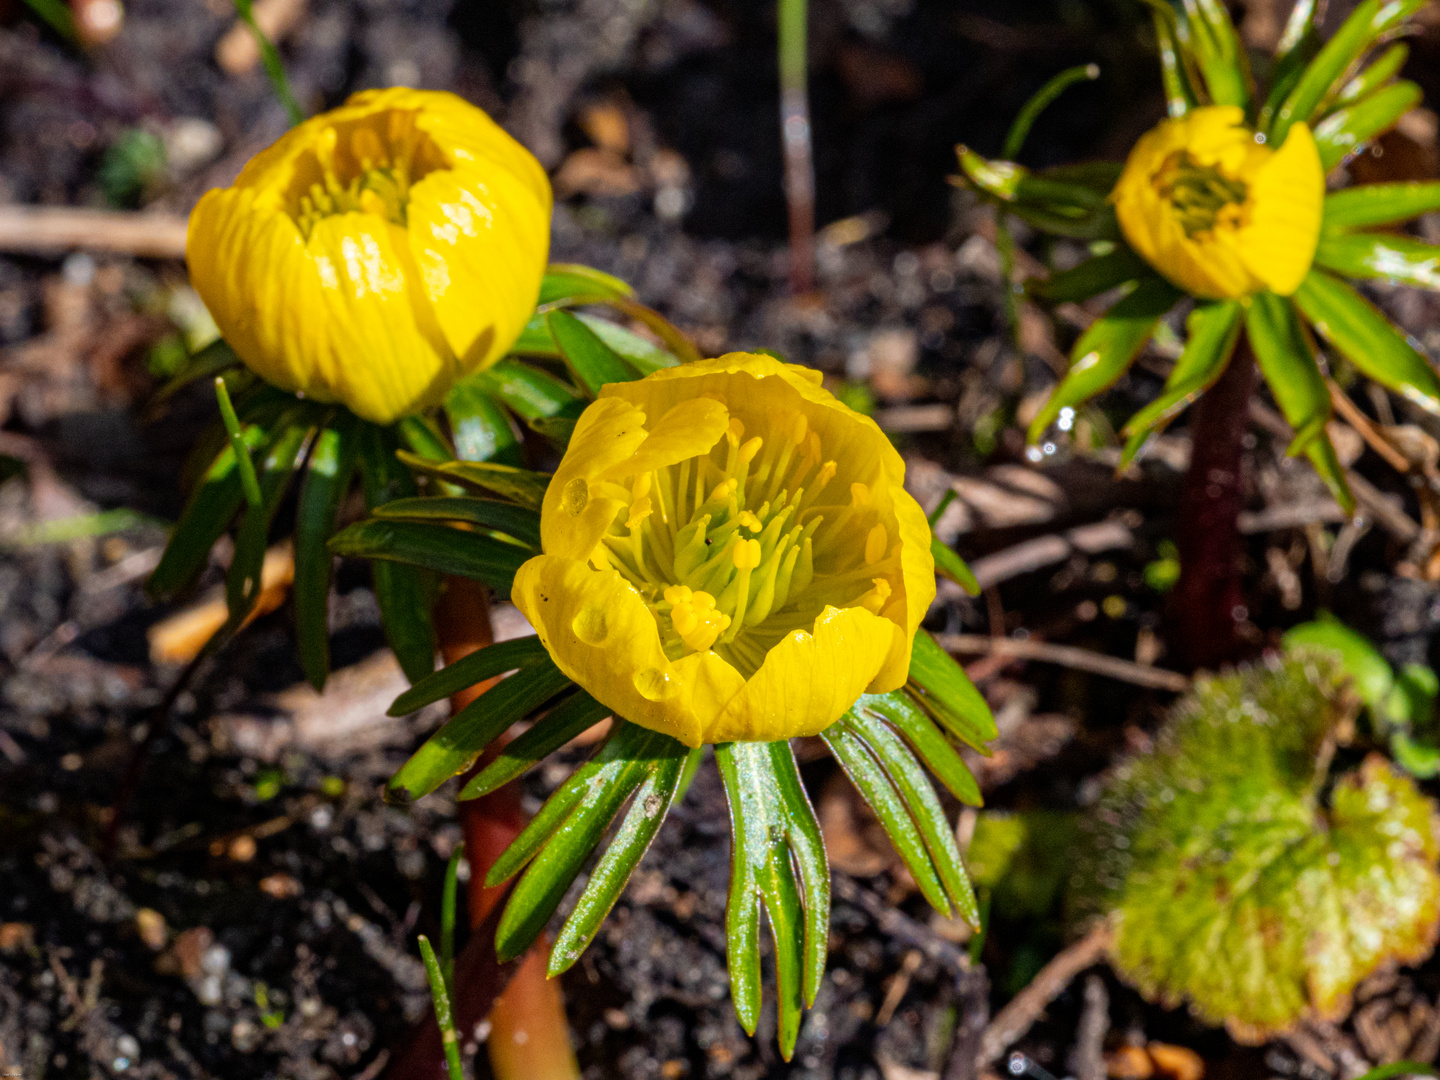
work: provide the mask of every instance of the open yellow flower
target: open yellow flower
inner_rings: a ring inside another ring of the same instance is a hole
[[[1140,139],[1130,154],[1112,197],[1122,230],[1130,245],[1173,284],[1194,296],[1207,299],[1238,298],[1266,289],[1287,296],[1297,289],[1311,267],[1320,231],[1325,184],[1321,161],[1308,126],[1295,123],[1279,150],[1269,148],[1244,122],[1242,109],[1230,105],[1195,108],[1182,117],[1165,120]]]
[[[820,386],[821,374],[762,355],[737,353],[657,372],[639,381],[607,385],[582,415],[542,505],[542,551],[520,568],[511,594],[562,671],[620,716],[694,746],[707,742],[780,739],[817,733],[838,719],[862,693],[897,689],[907,678],[912,638],[936,591],[926,516],[903,487],[904,463],[874,422],[846,407]]]
[[[193,282],[228,341],[249,368],[276,386],[322,401],[338,401],[366,420],[384,424],[440,401],[458,379],[497,360],[511,346],[533,311],[547,259],[551,193],[544,171],[530,154],[480,110],[449,93],[398,89],[357,93],[341,107],[307,120],[249,162],[232,187],[209,191],[191,215],[186,251]]]

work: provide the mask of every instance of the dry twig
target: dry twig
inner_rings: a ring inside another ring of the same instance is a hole
[[[111,252],[141,257],[184,258],[187,218],[172,214],[127,212],[68,207],[0,206],[0,252],[43,253],[76,249]]]
[[[968,634],[936,634],[936,641],[948,652],[1005,656],[1051,663],[1101,675],[1142,686],[1182,693],[1190,688],[1190,679],[1180,673],[1143,665],[1072,646],[1057,645],[1031,640]]]
[[[998,1060],[1010,1046],[1025,1034],[1044,1010],[1069,984],[1080,972],[1102,960],[1107,952],[1112,941],[1112,931],[1106,922],[1096,924],[1086,935],[1063,950],[1042,968],[1030,984],[1006,1005],[987,1028],[981,1040],[979,1062],[981,1068]]]

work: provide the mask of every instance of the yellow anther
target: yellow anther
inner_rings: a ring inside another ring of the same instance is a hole
[[[830,480],[834,478],[838,471],[838,466],[836,462],[832,460],[824,463],[817,477],[816,485],[815,489],[817,492],[825,486]]]
[[[603,544],[598,544],[592,552],[589,559],[590,564],[597,570],[603,571],[610,568],[610,560],[608,551]]]
[[[805,443],[808,430],[808,421],[804,414],[798,414],[795,418],[792,424],[791,435],[791,442],[797,446],[801,445]]]
[[[665,598],[672,603],[671,621],[672,625],[686,647],[694,651],[703,651],[709,649],[718,637],[730,624],[729,617],[715,610],[715,598],[702,590],[693,592],[686,586],[671,586],[665,590]]]
[[[878,614],[893,592],[892,587],[885,578],[873,578],[873,588],[861,598],[860,605],[873,613]]]
[[[859,508],[869,505],[871,494],[869,487],[863,483],[859,482],[855,482],[851,484],[851,505],[855,508]],[[828,468],[830,463],[826,463]]]
[[[879,561],[886,554],[888,547],[888,536],[884,525],[877,524],[872,528],[867,536],[865,550],[865,560],[868,566]]]
[[[745,425],[741,419],[737,417],[732,417],[729,422],[727,432],[728,436],[732,438],[738,444],[744,440]]]
[[[680,585],[672,585],[665,589],[663,594],[665,601],[675,606],[692,603],[693,592],[688,586]]]
[[[747,510],[741,512],[738,518],[739,523],[752,532],[760,532],[763,526],[760,520],[753,512]]]
[[[651,489],[653,481],[653,473],[648,472],[638,475],[633,483],[632,490],[632,499],[637,500],[645,498],[649,493]]]
[[[652,500],[648,497],[637,499],[631,504],[630,510],[626,523],[626,528],[633,530],[653,512]]]
[[[754,459],[759,452],[763,445],[763,439],[759,436],[755,436],[743,444],[740,448],[738,457],[741,464],[747,464]]]
[[[734,478],[730,478],[719,483],[712,491],[709,497],[709,501],[713,501],[722,502],[730,498],[734,494],[738,487],[738,481]]]
[[[740,570],[752,570],[760,565],[762,550],[760,543],[755,539],[739,541],[734,548],[733,559],[735,567]]]

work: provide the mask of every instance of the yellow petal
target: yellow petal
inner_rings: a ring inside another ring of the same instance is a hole
[[[599,485],[601,476],[620,462],[628,460],[646,440],[645,413],[631,404],[615,398],[601,398],[586,409],[578,421],[565,456],[551,480],[542,504],[541,523],[542,547],[547,554],[587,560],[624,503],[604,495]]]
[[[844,714],[873,681],[901,631],[893,623],[862,608],[838,609],[830,606],[816,621],[813,632],[793,631],[768,653],[762,666],[703,732],[705,742],[767,741],[819,733]]]
[[[1312,266],[1321,226],[1325,188],[1323,166],[1308,125],[1300,122],[1291,128],[1283,145],[1254,175],[1251,188],[1253,204],[1249,226],[1241,231],[1242,254],[1248,269],[1274,292],[1286,297],[1297,289]]]
[[[707,452],[724,436],[729,424],[729,412],[720,402],[707,398],[698,398],[673,404],[656,423],[647,424],[648,434],[632,456],[598,473],[604,479],[619,479],[650,472]]]

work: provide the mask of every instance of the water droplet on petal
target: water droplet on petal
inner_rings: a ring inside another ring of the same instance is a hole
[[[603,645],[608,636],[609,630],[607,612],[602,606],[584,606],[572,619],[572,629],[578,639],[587,645],[596,646]]]
[[[573,516],[578,516],[585,508],[589,499],[588,484],[584,478],[578,477],[569,482],[565,487],[562,496],[562,505]]]
[[[633,684],[641,696],[651,701],[662,701],[678,692],[679,687],[675,683],[670,674],[658,668],[646,668],[633,675]]]

